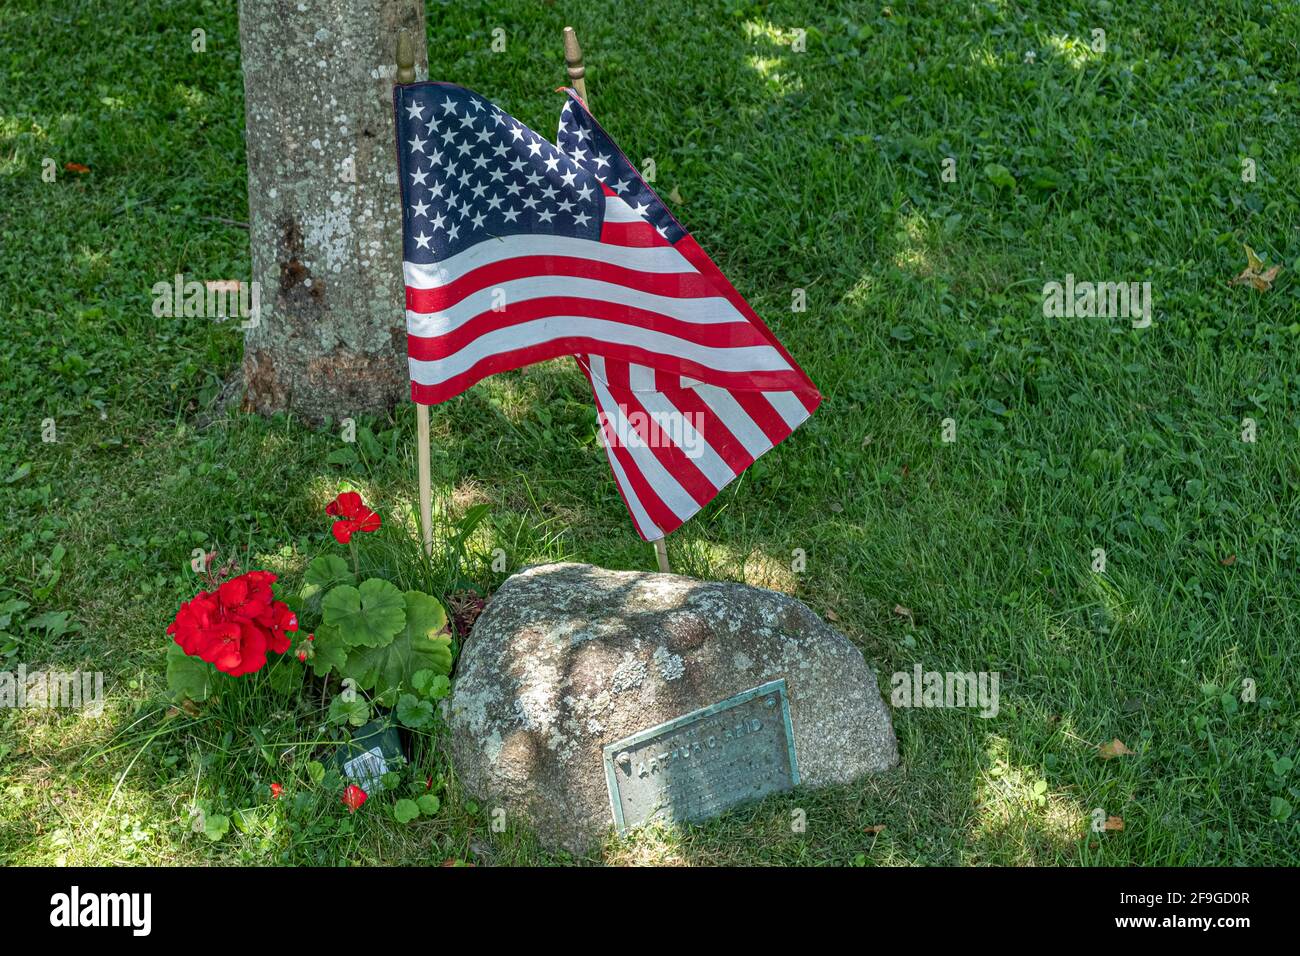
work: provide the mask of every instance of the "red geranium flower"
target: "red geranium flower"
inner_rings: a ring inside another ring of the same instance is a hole
[[[279,799],[283,792],[283,786],[279,783],[271,783],[270,785],[271,795],[273,799]]]
[[[364,803],[368,798],[366,792],[359,787],[353,784],[349,784],[345,789],[342,799],[342,802],[348,807],[350,812],[355,813]]]
[[[258,621],[268,623],[274,598],[271,586],[277,577],[269,572],[251,571],[218,585],[216,594],[224,614],[228,617],[248,622]]]
[[[187,655],[196,656],[234,677],[260,670],[266,664],[267,652],[284,653],[291,647],[288,633],[297,630],[297,616],[282,602],[275,600],[271,587],[277,576],[269,572],[251,571],[225,582],[212,592],[201,592],[190,601],[183,604],[167,631]]]
[[[328,515],[340,518],[332,527],[332,533],[339,542],[345,544],[349,543],[353,534],[359,532],[373,532],[381,526],[380,516],[365,505],[357,492],[343,492],[327,505],[325,510]]]

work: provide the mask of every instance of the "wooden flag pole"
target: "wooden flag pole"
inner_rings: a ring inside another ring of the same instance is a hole
[[[428,405],[416,403],[417,423],[417,452],[420,519],[423,545],[427,557],[431,557],[433,540],[432,515],[430,414]],[[413,83],[415,79],[415,52],[412,36],[403,29],[398,36],[396,52],[397,67],[395,81],[399,85]]]
[[[669,565],[666,547],[666,538],[662,537],[655,540],[654,544],[660,572],[665,573],[671,573],[671,569]]]
[[[585,68],[582,52],[575,33],[572,27],[566,26],[563,31],[563,44],[568,76],[574,89],[590,110],[590,101],[588,97],[585,82]]]
[[[591,105],[585,82],[585,66],[582,51],[573,28],[567,25],[563,31],[563,42],[567,73],[571,84],[590,111]],[[670,573],[671,569],[669,564],[665,536],[653,541],[660,572]]]

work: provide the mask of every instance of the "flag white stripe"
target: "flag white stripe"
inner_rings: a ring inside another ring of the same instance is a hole
[[[762,393],[781,416],[787,427],[792,431],[811,415],[806,408],[794,393],[788,391]]]
[[[655,370],[650,367],[629,362],[629,386],[633,392],[655,391]]]
[[[403,262],[406,286],[415,289],[438,288],[449,284],[478,268],[518,257],[529,256],[571,257],[599,262],[648,273],[673,273],[698,274],[696,268],[673,246],[638,247],[614,245],[591,240],[557,235],[518,234],[476,244],[445,260],[428,263]]]
[[[670,334],[629,325],[622,322],[576,316],[550,316],[486,332],[447,357],[436,360],[409,359],[411,379],[420,385],[436,385],[467,371],[483,359],[543,344],[552,340],[569,337],[582,337],[617,346],[630,346],[691,361],[717,372],[787,371],[791,368],[781,353],[772,346],[714,347],[699,345]]]
[[[635,211],[628,203],[619,197],[606,197],[604,223],[621,223],[648,222],[643,216]]]
[[[739,440],[751,457],[755,459],[773,447],[765,434],[728,390],[715,386],[700,384],[693,386],[695,391],[721,421],[726,428]]]
[[[581,298],[646,310],[689,323],[705,325],[748,322],[729,300],[722,296],[687,298],[660,295],[642,291],[618,283],[556,275],[542,275],[513,280],[480,289],[435,313],[407,312],[407,329],[411,334],[423,337],[435,337],[452,331],[474,318],[502,304],[506,306],[550,296]]]

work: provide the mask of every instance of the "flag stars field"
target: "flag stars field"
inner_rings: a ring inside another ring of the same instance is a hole
[[[423,230],[412,236],[414,248],[440,256],[453,255],[473,239],[539,229],[558,229],[572,235],[588,234],[599,227],[595,209],[594,177],[584,171],[577,161],[498,110],[467,94],[463,97],[448,94],[440,102],[415,99],[405,105],[406,120],[422,123],[423,135],[417,130],[406,141],[410,151],[406,161],[409,185],[427,189],[408,192],[407,222],[428,221],[433,235]],[[569,191],[564,195],[547,181],[558,172],[558,183]],[[440,141],[442,148],[426,153],[430,139]],[[527,157],[519,156],[519,143],[526,145]],[[448,215],[461,229],[448,225]]]

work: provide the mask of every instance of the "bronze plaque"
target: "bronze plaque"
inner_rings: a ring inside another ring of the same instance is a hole
[[[605,746],[604,763],[614,821],[620,831],[650,821],[696,821],[714,817],[730,807],[798,786],[799,780],[785,681],[780,678]]]

